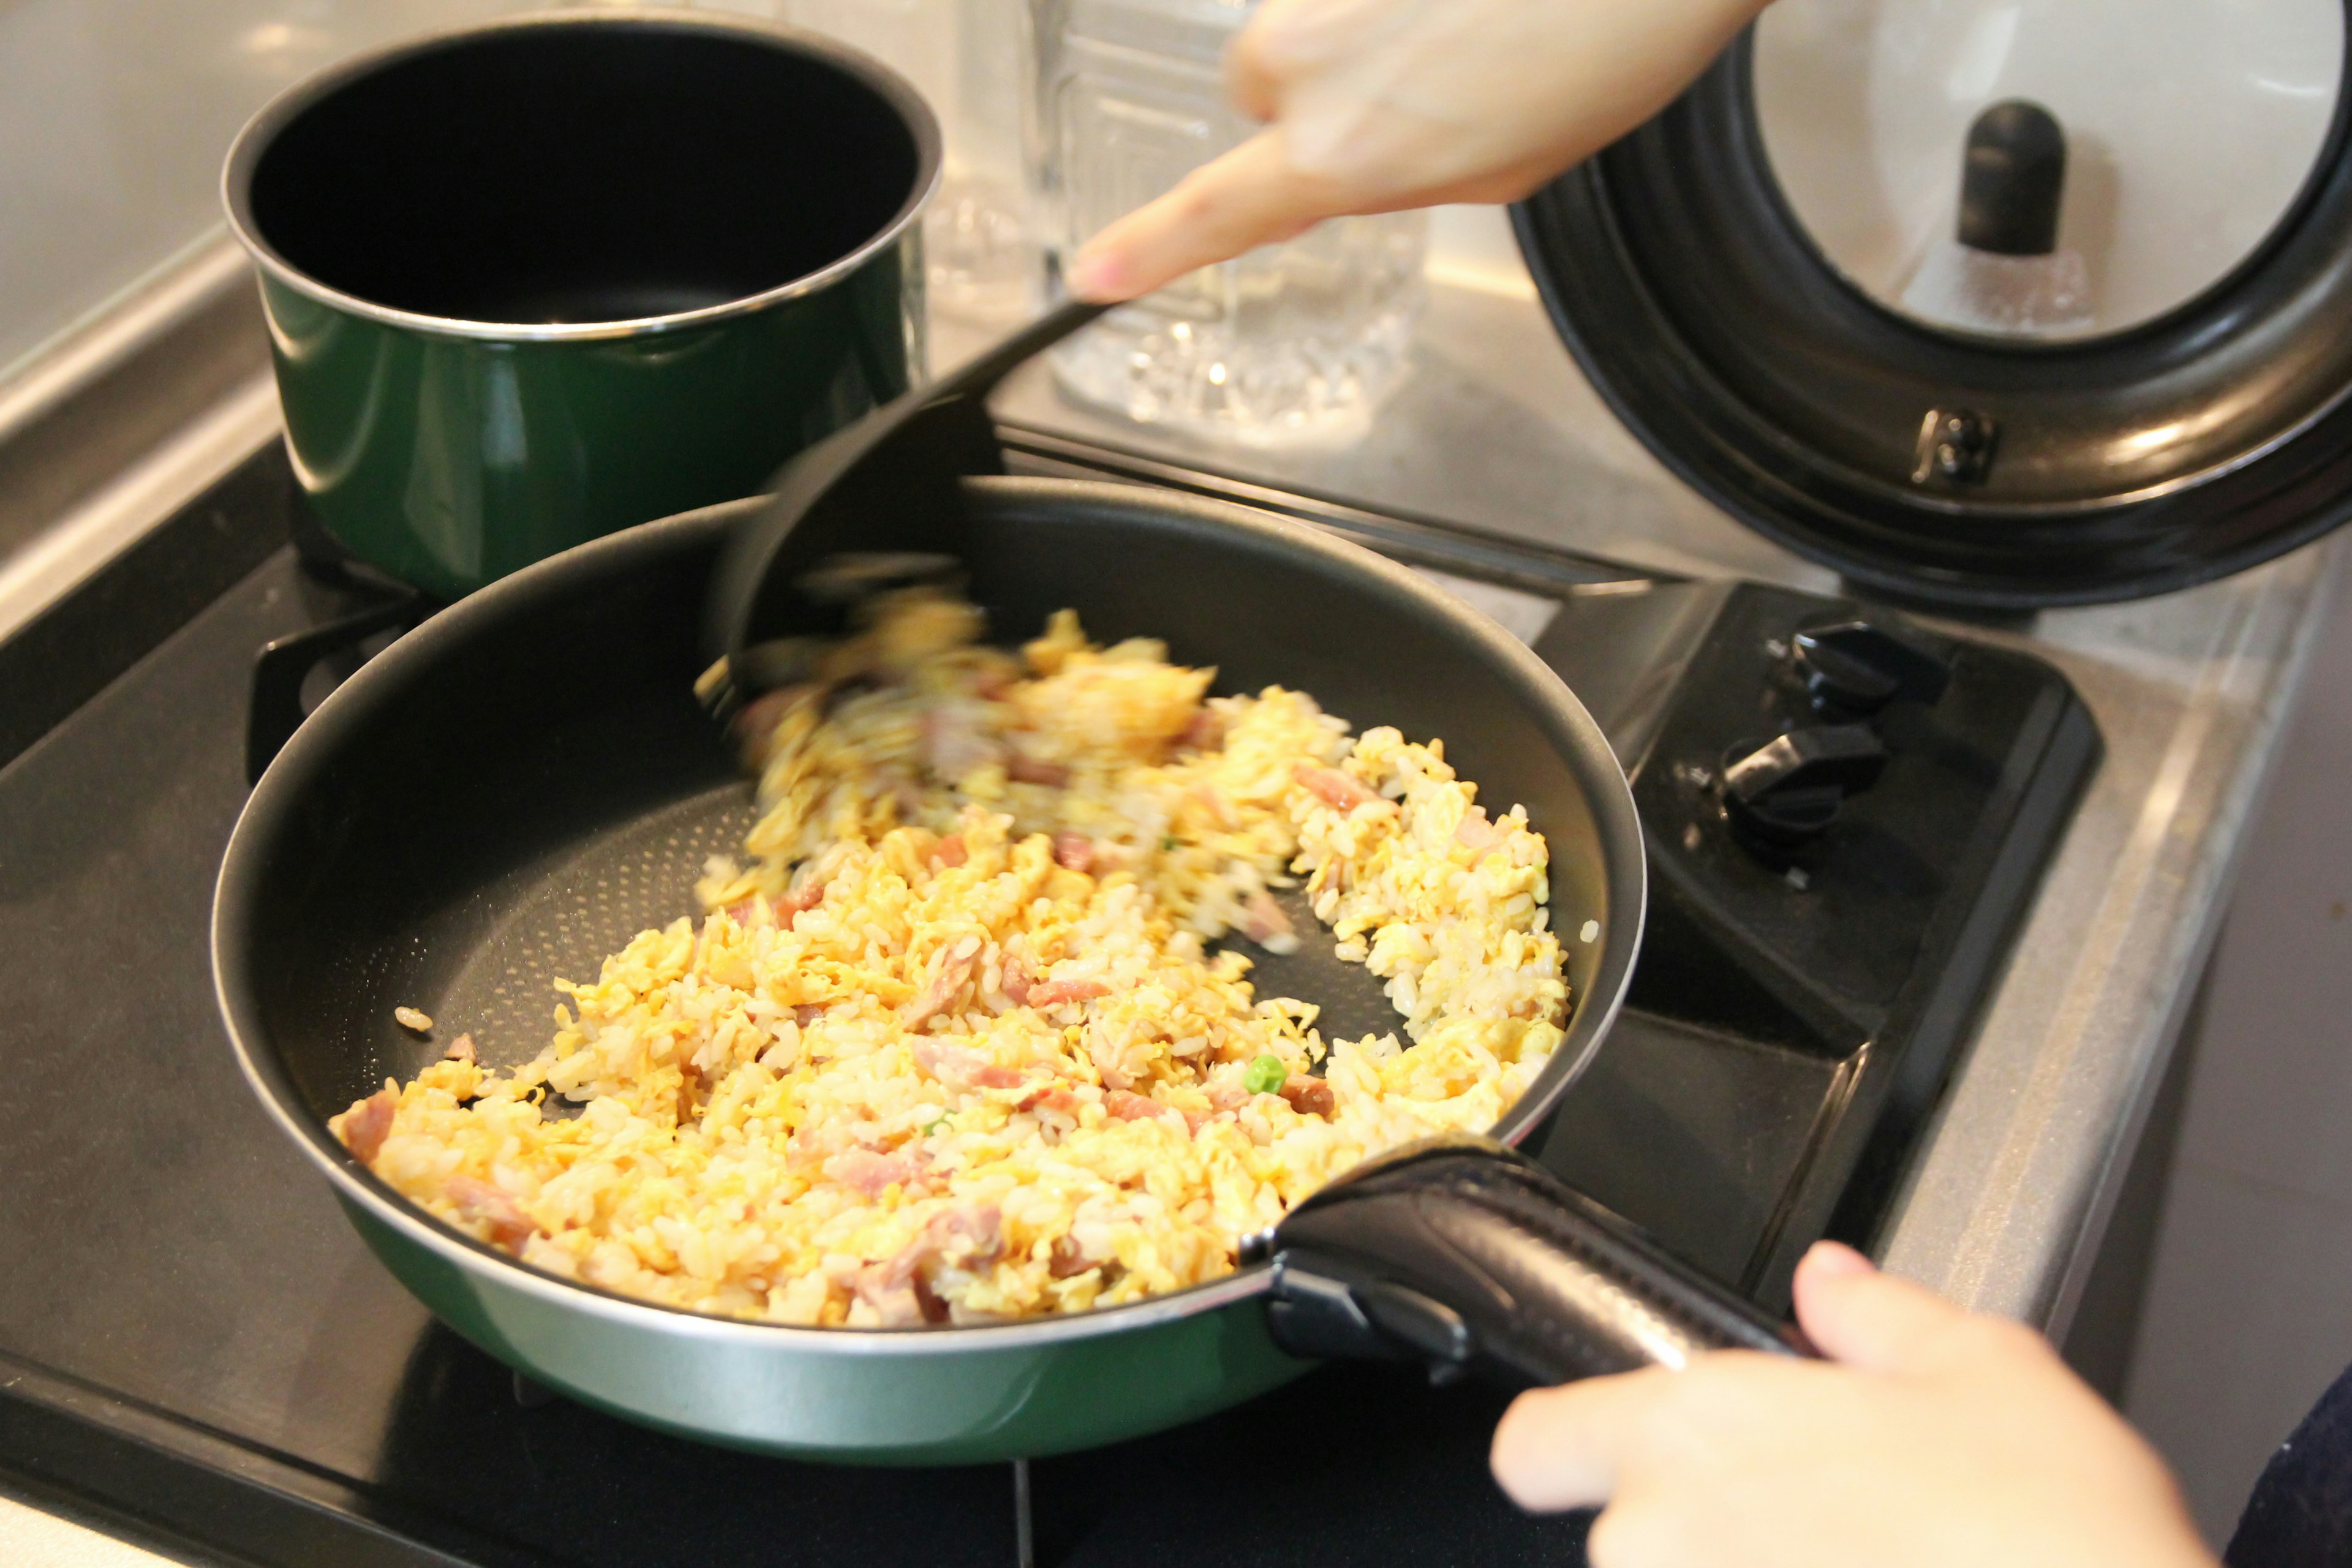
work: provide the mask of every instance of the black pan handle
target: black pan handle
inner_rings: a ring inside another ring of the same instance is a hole
[[[1667,1255],[1627,1221],[1570,1188],[1535,1163],[1486,1139],[1433,1139],[1369,1163],[1298,1205],[1271,1235],[1276,1279],[1267,1313],[1276,1342],[1297,1356],[1422,1360],[1439,1382],[1474,1371],[1519,1383],[1546,1385],[1654,1365],[1679,1368],[1702,1352],[1736,1348],[1805,1357],[1815,1353],[1799,1331]]]

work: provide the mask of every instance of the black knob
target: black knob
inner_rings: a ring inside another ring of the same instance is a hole
[[[1973,121],[1967,140],[1957,237],[1960,244],[1979,250],[2011,256],[2046,256],[2055,250],[2066,168],[2066,146],[2063,128],[2048,110],[2027,100],[2010,100],[1990,106]]]
[[[1949,682],[1948,655],[1943,645],[1925,634],[1900,625],[1855,620],[1800,631],[1794,638],[1790,663],[1818,710],[1835,718],[1872,714],[1899,698],[1931,705],[1941,699]]]
[[[1755,846],[1773,849],[1795,848],[1820,836],[1832,825],[1846,799],[1874,785],[1889,757],[1877,734],[1865,724],[1802,727],[1765,743],[1736,746],[1723,767],[1721,800],[1735,830]]]

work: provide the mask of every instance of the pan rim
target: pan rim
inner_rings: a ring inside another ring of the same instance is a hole
[[[346,1202],[477,1279],[612,1321],[753,1347],[888,1356],[1013,1352],[1153,1327],[1223,1309],[1271,1289],[1271,1265],[1248,1263],[1224,1277],[1131,1303],[1072,1314],[990,1323],[899,1329],[818,1327],[724,1317],[626,1295],[548,1271],[477,1240],[407,1200],[357,1162],[310,1111],[268,1038],[254,995],[252,964],[232,924],[256,906],[249,890],[259,880],[286,809],[332,760],[342,739],[402,690],[410,670],[429,668],[440,647],[493,626],[518,608],[565,595],[575,577],[599,575],[635,557],[656,558],[706,534],[714,538],[766,501],[755,496],[678,514],[581,544],[499,581],[441,611],[362,667],[304,722],[257,781],[234,826],[216,881],[209,932],[215,1003],[243,1076],[267,1111]],[[1450,623],[1536,702],[1533,712],[1582,784],[1590,783],[1577,763],[1605,759],[1614,789],[1586,791],[1603,851],[1631,844],[1628,864],[1601,866],[1610,905],[1601,921],[1608,945],[1588,991],[1596,1012],[1576,1016],[1547,1074],[1572,1049],[1576,1057],[1549,1087],[1530,1088],[1487,1133],[1504,1145],[1517,1145],[1590,1064],[1622,1010],[1646,920],[1647,872],[1630,784],[1595,721],[1559,676],[1514,637],[1402,565],[1310,525],[1236,504],[1105,481],[999,477],[965,481],[979,506],[1003,509],[1035,503],[1138,507],[1240,528],[1284,548],[1326,556]],[[1606,828],[1615,816],[1631,836]]]

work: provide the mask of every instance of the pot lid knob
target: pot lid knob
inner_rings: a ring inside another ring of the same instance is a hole
[[[1949,653],[1938,641],[1909,626],[1855,619],[1801,631],[1793,637],[1789,664],[1818,711],[1832,717],[1855,717],[1874,713],[1898,698],[1930,705],[1939,700],[1949,682]]]
[[[1721,800],[1734,829],[1754,847],[1786,850],[1811,841],[1827,830],[1848,798],[1875,784],[1890,755],[1875,731],[1863,723],[1801,727],[1763,743],[1745,742],[1731,749],[1722,773]]]
[[[2047,109],[2023,99],[1993,103],[1979,114],[1970,127],[1965,153],[1957,237],[1962,246],[2009,256],[2047,256],[2055,250],[2066,166],[2066,144],[2061,125]]]

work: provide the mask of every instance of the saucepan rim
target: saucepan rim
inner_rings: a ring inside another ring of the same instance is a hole
[[[556,342],[633,338],[724,321],[820,291],[854,273],[908,234],[936,195],[943,175],[943,138],[936,115],[910,81],[877,58],[828,37],[782,24],[701,11],[648,6],[605,12],[541,12],[454,26],[392,43],[346,58],[287,88],[257,111],[236,135],[223,166],[220,190],[230,232],[268,279],[325,305],[376,322],[436,336],[506,342]],[[917,174],[906,200],[888,221],[850,252],[811,272],[761,291],[688,310],[591,322],[495,322],[404,310],[350,294],[310,274],[281,254],[264,236],[251,208],[251,185],[261,160],[280,134],[310,109],[353,83],[404,61],[498,37],[540,29],[588,28],[735,36],[781,51],[812,57],[844,72],[875,92],[901,117],[916,145]]]

